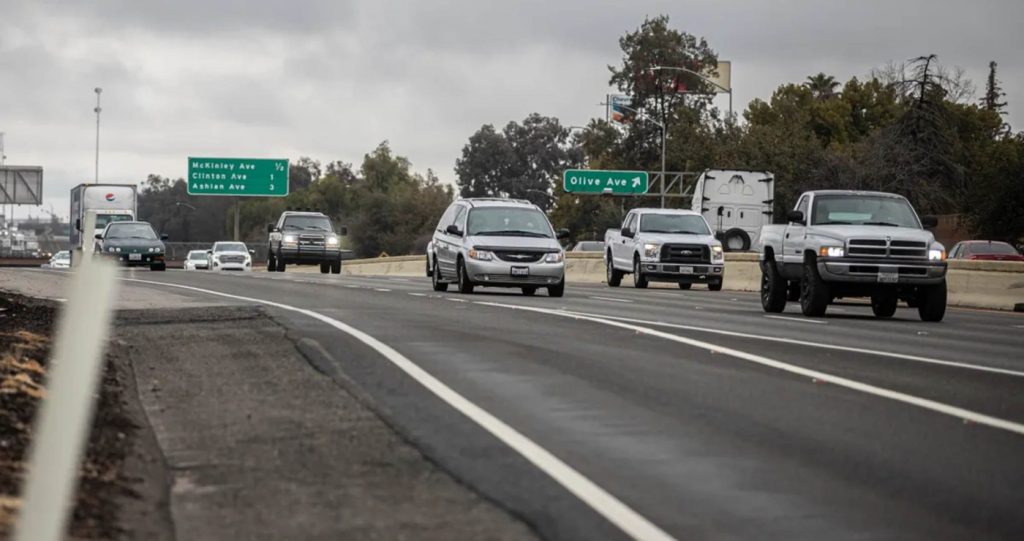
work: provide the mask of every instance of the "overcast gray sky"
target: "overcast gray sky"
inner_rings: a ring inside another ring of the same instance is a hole
[[[534,112],[557,117],[566,125],[578,125],[605,113],[599,104],[609,90],[607,65],[619,62],[618,37],[637,28],[646,16],[670,15],[674,27],[706,38],[722,59],[732,60],[735,107],[741,111],[752,98],[768,98],[775,87],[823,71],[843,80],[887,63],[935,52],[943,64],[962,66],[981,90],[989,61],[996,60],[1010,106],[1009,123],[1024,128],[1024,1],[964,1],[649,1],[613,2],[577,0],[400,2],[396,1],[147,0],[68,2],[41,0],[0,0],[0,131],[6,132],[7,163],[45,167],[45,204],[66,217],[69,188],[93,178],[95,86],[103,87],[100,182],[136,183],[149,173],[184,177],[187,156],[300,157],[361,163],[362,156],[385,139],[419,171],[431,168],[445,181],[454,181],[453,165],[468,137],[484,123],[501,125]],[[16,216],[39,215],[38,209],[22,206]]]

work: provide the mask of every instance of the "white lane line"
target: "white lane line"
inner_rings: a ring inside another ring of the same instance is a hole
[[[489,302],[477,302],[475,304],[536,312],[588,321],[604,325],[621,328],[730,356],[753,363],[843,387],[848,389],[914,406],[956,418],[1019,434],[1024,436],[1024,424],[1018,423],[928,399],[919,397],[819,371],[805,368],[762,356],[745,352],[703,341],[680,336],[645,327],[598,317],[587,316],[577,313],[568,313],[555,310]]]
[[[765,315],[762,317],[772,319],[792,321],[804,323],[815,324],[827,324],[827,322],[818,320],[792,317],[772,315]]]
[[[463,299],[462,299],[447,297],[446,299],[453,302],[466,303],[467,301]]]
[[[388,292],[392,291],[391,289],[381,288],[374,288],[375,291],[380,292]]]
[[[420,293],[410,292],[409,295],[419,297],[426,297],[429,295],[422,293]]]
[[[347,284],[343,286],[351,289],[361,289],[364,287],[357,285],[349,284]]]
[[[593,299],[625,303],[633,303],[634,301],[627,299],[616,298],[597,296],[590,296],[589,298]]]
[[[988,366],[937,359],[927,357],[848,346],[844,346],[779,337],[744,333],[696,326],[607,315],[574,311],[567,311],[568,314],[580,315],[639,324],[702,332],[713,334],[811,347],[817,348],[873,355],[929,364],[959,368],[1019,377],[1024,377],[1024,371],[1019,371]]]
[[[126,279],[134,282],[185,289],[212,295],[266,305],[302,314],[327,324],[353,337],[376,351],[443,401],[476,423],[522,456],[632,538],[657,541],[670,541],[674,538],[624,503],[547,450],[498,418],[464,397],[400,353],[377,339],[340,321],[310,310],[265,300],[228,294],[189,286],[144,280]]]
[[[1024,329],[1024,325],[1016,325],[1013,327],[1018,328]]]

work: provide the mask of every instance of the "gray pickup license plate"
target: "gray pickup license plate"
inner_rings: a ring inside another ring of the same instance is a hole
[[[897,272],[879,272],[877,276],[877,283],[898,283],[899,279],[899,276]]]
[[[142,257],[142,254],[138,253],[130,253],[129,256],[129,260],[132,261],[141,261]]]
[[[529,267],[521,266],[512,266],[511,269],[511,277],[529,277]]]
[[[693,274],[694,270],[695,269],[691,266],[681,266],[678,271],[682,274]]]

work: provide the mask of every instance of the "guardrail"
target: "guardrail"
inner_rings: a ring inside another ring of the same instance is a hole
[[[955,306],[1024,311],[1024,262],[974,261],[958,261],[949,261],[949,271],[947,277],[949,304]],[[426,276],[426,262],[425,255],[393,257],[349,260],[343,267],[343,273],[353,275]],[[727,253],[724,289],[738,291],[759,291],[761,276],[757,253]],[[566,257],[567,278],[569,282],[584,283],[603,283],[605,279],[605,269],[602,254],[594,252],[567,252]]]

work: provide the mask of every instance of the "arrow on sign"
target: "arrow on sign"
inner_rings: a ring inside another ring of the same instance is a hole
[[[641,184],[641,178],[639,177],[634,177],[632,180],[633,185],[632,183],[633,188],[639,188]]]

